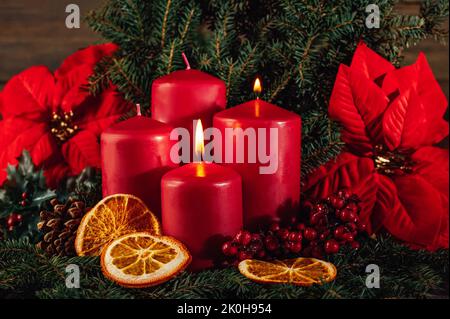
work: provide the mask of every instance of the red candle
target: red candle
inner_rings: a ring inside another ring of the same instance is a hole
[[[162,176],[170,169],[177,166],[170,160],[170,149],[174,143],[170,138],[171,127],[165,124],[140,115],[140,110],[137,116],[118,123],[107,129],[101,136],[102,174],[103,196],[121,193],[134,195],[142,199],[148,206],[150,210],[159,216],[161,211],[160,194],[160,185]]]
[[[251,229],[256,229],[270,221],[277,218],[291,215],[298,205],[300,196],[301,125],[301,118],[297,115],[275,105],[257,99],[218,113],[214,116],[213,126],[222,132],[222,144],[227,152],[226,142],[236,153],[238,140],[234,135],[230,138],[226,136],[226,128],[241,128],[245,133],[247,129],[254,130],[255,134],[256,148],[254,143],[247,142],[244,151],[244,159],[240,164],[235,153],[229,164],[223,154],[222,161],[241,175],[243,182],[244,227]],[[265,150],[269,149],[269,143],[272,143],[276,163],[271,163],[272,168],[263,172],[261,168],[269,165],[260,156],[256,157],[256,162],[249,161],[249,152],[253,149],[259,156],[258,148],[265,145]],[[259,78],[255,83],[255,92],[261,92]],[[262,139],[261,132],[265,132],[266,140]],[[277,135],[270,131],[271,128],[276,129]]]
[[[162,181],[162,221],[163,233],[177,238],[187,246],[193,257],[190,268],[195,271],[211,267],[219,260],[221,253],[221,246],[226,239],[236,234],[242,227],[242,185],[241,176],[231,169],[211,163],[199,162],[201,163],[191,163],[171,171],[164,175]],[[196,129],[196,141],[199,141],[198,137],[201,129]],[[200,152],[202,147],[196,142],[196,150]]]
[[[162,122],[167,123],[175,127],[185,127],[192,135],[193,131],[193,119],[201,119],[205,128],[212,126],[212,118],[215,113],[226,108],[226,86],[224,82],[219,79],[208,74],[197,70],[191,69],[185,55],[183,54],[187,68],[184,70],[177,71],[157,79],[152,84],[151,104],[152,118]]]

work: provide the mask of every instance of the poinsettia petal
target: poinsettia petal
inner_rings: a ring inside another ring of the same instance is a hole
[[[383,135],[385,139],[385,144],[392,150],[397,149],[401,151],[418,149],[423,146],[427,146],[435,144],[442,140],[448,133],[448,123],[441,118],[439,118],[429,112],[414,90],[410,90],[400,94],[391,104],[386,111],[383,117]]]
[[[70,170],[68,166],[63,162],[62,163],[51,166],[47,166],[43,167],[44,171],[44,175],[46,180],[46,183],[49,188],[55,189],[59,187],[61,182],[62,181],[69,176],[70,176]]]
[[[95,134],[99,135],[107,128],[114,123],[128,111],[131,109],[132,105],[123,99],[121,94],[117,93],[114,87],[110,87],[98,96],[87,99],[83,105],[81,105],[75,115],[75,122],[80,128],[91,131]]]
[[[89,167],[100,167],[101,160],[100,157],[100,148],[97,136],[91,132],[87,131],[81,131],[66,142],[62,147],[62,152],[65,159],[68,164],[72,174],[80,174],[84,168]]]
[[[377,128],[381,116],[387,106],[388,99],[377,85],[366,77],[359,71],[351,69],[345,65],[341,65],[338,72],[330,100],[329,113],[331,118],[340,122],[343,126],[342,139],[352,151],[364,156],[370,156],[374,145],[379,139],[379,134],[381,130]]]
[[[53,101],[53,105],[61,107],[66,112],[76,109],[78,105],[80,105],[89,94],[88,86],[89,82],[89,77],[93,74],[95,66],[103,57],[112,55],[117,50],[117,46],[113,44],[104,44],[102,45],[89,46],[88,48],[80,50],[68,57],[62,64],[55,73],[55,77],[57,81],[56,89],[56,93]]]
[[[108,43],[104,44],[98,45],[93,45],[88,47],[84,49],[79,50],[65,59],[59,68],[55,72],[55,76],[57,80],[65,77],[81,66],[88,65],[94,67],[103,57],[112,55],[118,50],[118,46],[112,43]]]
[[[366,77],[373,81],[383,76],[388,72],[394,70],[395,68],[389,61],[385,59],[374,51],[367,47],[366,43],[360,42],[357,47],[354,54],[352,59],[351,68],[363,73]]]
[[[10,118],[15,116],[37,121],[46,121],[49,117],[52,99],[55,85],[53,76],[47,67],[41,66],[36,66],[30,68],[11,78],[5,86],[2,93],[2,114],[3,118]]]
[[[376,200],[377,190],[377,183],[378,175],[375,170],[373,161],[370,159],[356,156],[348,152],[344,152],[335,159],[320,167],[316,171],[309,175],[305,184],[304,192],[313,199],[322,199],[338,191],[343,188],[347,188],[360,197],[362,199],[360,216],[362,221],[369,224],[368,232],[373,231],[370,222],[372,210]]]
[[[50,137],[46,125],[19,118],[9,118],[4,120],[0,121],[0,170],[2,171],[2,175],[0,179],[0,184],[4,182],[6,175],[5,170],[8,164],[15,165],[17,162],[17,158],[22,154],[23,150],[28,150],[31,152],[34,164],[39,165],[45,160],[53,156],[54,148],[44,146]]]

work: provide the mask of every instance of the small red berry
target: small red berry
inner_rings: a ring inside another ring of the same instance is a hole
[[[240,251],[238,255],[238,259],[241,261],[243,260],[250,259],[252,258],[252,254],[248,252],[244,251]]]
[[[256,256],[261,259],[262,259],[266,256],[266,252],[263,250],[261,250],[257,252]]]
[[[281,229],[277,232],[278,237],[282,240],[287,240],[289,235],[289,231],[286,229],[283,228]]]
[[[309,227],[305,229],[304,234],[305,239],[308,239],[306,240],[311,241],[317,238],[317,231],[314,229]]]
[[[257,233],[251,235],[251,241],[261,241],[261,235],[259,234],[255,234]]]
[[[357,224],[358,228],[358,231],[363,232],[367,231],[367,225],[363,223],[359,223]]]
[[[14,227],[16,223],[15,220],[14,216],[12,215],[10,215],[7,220],[7,226],[10,227]]]
[[[344,235],[343,233],[342,239],[345,241],[350,242],[354,240],[354,237],[352,233],[345,233]]]
[[[267,249],[267,250],[272,251],[276,250],[278,247],[279,246],[278,243],[277,239],[273,236],[270,236],[270,235],[265,238],[265,245]]]
[[[279,223],[272,223],[269,229],[271,230],[269,231],[275,232],[275,233],[279,231],[280,230],[280,226]]]
[[[346,200],[350,198],[351,197],[351,193],[346,189],[344,189],[340,190],[337,194],[340,198],[342,198]]]
[[[289,240],[293,242],[301,242],[301,241],[303,238],[302,234],[299,232],[290,232],[289,235]]]
[[[297,225],[297,229],[301,231],[302,231],[306,228],[305,224],[301,223]]]
[[[351,243],[350,241],[350,245],[352,249],[357,250],[360,248],[360,243],[356,241],[352,241]]]
[[[324,216],[323,213],[315,213],[311,215],[310,216],[310,224],[315,225],[316,225],[321,221]]]
[[[343,221],[351,221],[351,215],[353,215],[352,212],[351,212],[347,210],[344,210],[340,212],[338,217]]]
[[[345,204],[345,200],[336,195],[332,195],[330,198],[330,203],[333,207],[337,209],[341,209]]]
[[[324,248],[327,255],[328,254],[334,254],[338,252],[340,248],[340,247],[337,241],[333,239],[331,239],[327,241],[326,240]]]
[[[16,227],[12,226],[8,226],[8,231],[10,232],[14,231],[14,228]]]
[[[295,242],[291,243],[290,247],[290,251],[294,253],[299,253],[301,251],[302,247],[302,246],[301,242]]]
[[[25,199],[24,200],[28,198],[28,193],[27,192],[23,192],[21,196],[23,198],[21,199]]]
[[[233,256],[237,254],[238,252],[238,251],[237,247],[232,244],[232,242],[228,241],[229,242],[225,242],[222,246],[222,252],[227,256]]]
[[[14,221],[17,223],[21,223],[23,220],[23,216],[20,214],[13,214]]]
[[[343,234],[346,232],[346,228],[345,227],[341,225],[342,226],[338,226],[334,231],[334,236],[337,240],[338,239],[342,238]]]
[[[239,243],[245,246],[249,244],[252,238],[251,234],[247,231],[243,230],[241,232],[240,230],[236,236],[235,235],[235,240]]]
[[[25,207],[27,204],[26,200],[22,200],[21,202],[20,200],[20,205],[23,207]]]

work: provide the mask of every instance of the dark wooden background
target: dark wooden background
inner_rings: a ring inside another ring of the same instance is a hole
[[[30,66],[42,64],[48,66],[52,69],[56,69],[63,59],[77,49],[91,44],[100,42],[101,38],[84,25],[79,29],[66,29],[65,24],[66,15],[65,9],[68,4],[75,3],[80,6],[82,16],[91,10],[101,5],[102,0],[0,0],[0,89],[9,78]],[[448,98],[449,95],[449,51],[448,46],[444,46],[430,39],[411,49],[406,52],[405,64],[412,63],[420,50],[426,53],[435,74]],[[398,11],[404,13],[418,13],[419,1],[403,0],[398,7]],[[448,29],[448,19],[446,25]]]

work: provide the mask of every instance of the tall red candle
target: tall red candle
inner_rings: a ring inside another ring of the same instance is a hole
[[[165,124],[143,116],[139,115],[130,119],[118,123],[105,130],[101,137],[102,173],[103,196],[120,193],[131,194],[141,198],[156,215],[160,216],[161,208],[160,185],[162,176],[170,169],[177,166],[170,160],[170,149],[174,142],[170,140],[171,127]]]
[[[225,128],[240,128],[245,131],[248,127],[256,130],[256,148],[260,147],[260,135],[258,129],[264,128],[269,142],[270,128],[276,128],[278,132],[278,146],[275,150],[278,159],[277,168],[272,174],[262,174],[260,168],[266,165],[257,158],[255,164],[248,161],[248,148],[244,148],[244,163],[238,163],[234,158],[232,163],[223,164],[232,168],[242,176],[243,184],[244,226],[250,229],[255,229],[271,220],[291,214],[298,205],[300,196],[301,125],[301,118],[297,115],[275,105],[256,99],[218,113],[214,116],[213,126],[222,132],[222,145],[226,144]],[[228,141],[236,151],[236,138]],[[255,90],[259,90],[257,81],[255,85]],[[222,156],[222,162],[226,157]]]
[[[226,108],[226,86],[223,81],[206,73],[196,70],[190,68],[189,63],[183,54],[187,68],[186,70],[179,70],[157,79],[152,84],[151,104],[152,118],[162,122],[167,123],[175,127],[183,127],[188,129],[190,133],[193,133],[193,119],[201,119],[205,128],[212,126],[212,118],[215,113]]]
[[[171,171],[164,175],[162,181],[162,221],[163,233],[177,238],[187,246],[193,257],[190,268],[195,271],[212,267],[221,256],[221,246],[227,237],[235,235],[242,227],[242,184],[241,177],[233,170],[216,164],[200,162],[202,163],[191,163]]]

